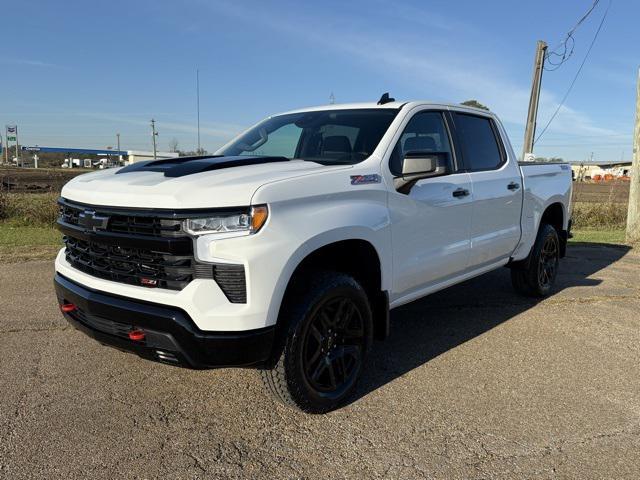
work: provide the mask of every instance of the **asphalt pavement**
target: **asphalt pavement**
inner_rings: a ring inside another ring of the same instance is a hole
[[[572,246],[562,264],[556,294],[539,303],[517,296],[511,288],[507,269],[501,269],[393,311],[390,339],[376,343],[357,395],[348,406],[326,415],[303,415],[273,402],[264,392],[256,371],[244,370],[191,371],[141,360],[137,357],[102,346],[68,326],[59,313],[52,288],[53,262],[0,264],[0,479],[146,478],[310,478],[444,478],[448,479],[531,478],[640,478],[640,254],[621,247]]]

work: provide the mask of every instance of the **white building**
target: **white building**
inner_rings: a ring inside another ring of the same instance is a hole
[[[632,161],[607,161],[595,162],[587,161],[581,162],[571,161],[571,167],[573,171],[573,178],[580,181],[587,180],[591,180],[595,178],[603,178],[607,175],[611,175],[615,178],[628,178],[631,174]]]
[[[141,161],[152,160],[154,159],[153,152],[147,151],[128,150],[127,153],[128,159],[126,163],[129,164],[135,163]],[[156,159],[160,159],[175,158],[179,157],[179,154],[174,152],[156,152]]]

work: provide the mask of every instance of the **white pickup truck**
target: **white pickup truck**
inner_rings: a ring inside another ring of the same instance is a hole
[[[221,148],[215,155],[147,161],[76,177],[61,190],[59,226],[66,244],[55,259],[55,286],[61,311],[71,324],[100,342],[157,361],[191,368],[258,367],[268,389],[281,401],[307,412],[325,412],[339,406],[353,391],[373,341],[389,335],[389,310],[502,266],[510,267],[514,288],[526,295],[543,296],[551,291],[570,230],[571,171],[567,164],[519,164],[501,123],[492,112],[456,105],[422,102],[396,102],[383,97],[379,103],[334,105],[303,109],[267,118]]]

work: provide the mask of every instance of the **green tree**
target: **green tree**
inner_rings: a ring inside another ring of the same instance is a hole
[[[489,108],[481,103],[474,99],[470,99],[463,102],[460,104],[463,105],[468,106],[485,110],[489,111]]]

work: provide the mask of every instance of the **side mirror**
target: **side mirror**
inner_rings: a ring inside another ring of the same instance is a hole
[[[396,190],[402,193],[408,193],[413,185],[419,180],[444,175],[449,173],[449,152],[444,152],[408,151],[402,161],[402,175],[395,179],[396,186]]]

